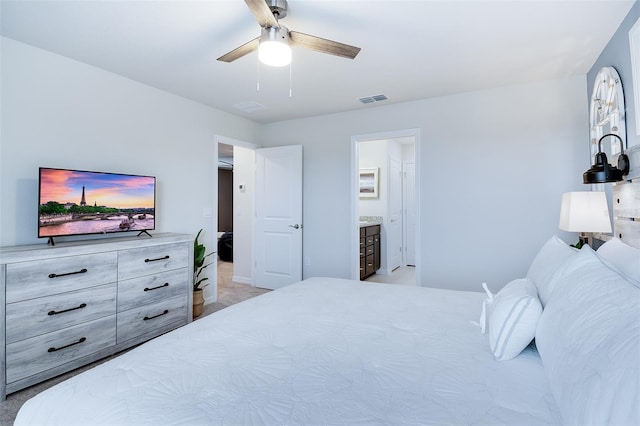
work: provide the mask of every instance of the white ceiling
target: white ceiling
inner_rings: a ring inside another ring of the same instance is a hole
[[[4,36],[84,62],[178,95],[263,123],[357,109],[507,85],[586,74],[633,4],[634,0],[536,0],[466,0],[401,1],[397,0],[289,0],[288,16],[280,22],[290,29],[361,47],[362,51],[354,61],[294,47],[291,74],[292,97],[289,97],[289,68],[258,67],[255,52],[232,63],[218,62],[216,58],[259,35],[259,26],[243,0],[165,1],[82,0],[78,1],[1,0],[1,32]],[[357,98],[384,93],[389,100],[363,106]],[[245,102],[263,104],[263,110],[247,113],[233,106]],[[258,69],[260,86],[257,92]]]

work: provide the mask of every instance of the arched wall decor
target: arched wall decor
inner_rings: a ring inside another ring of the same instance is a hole
[[[611,150],[612,155],[618,154],[627,147],[626,132],[625,107],[624,96],[622,88],[622,84],[618,72],[612,67],[602,67],[595,78],[590,105],[590,144],[591,158],[593,159],[598,150],[598,142],[601,137],[606,134],[614,134],[620,137],[621,143],[618,145],[612,137]]]

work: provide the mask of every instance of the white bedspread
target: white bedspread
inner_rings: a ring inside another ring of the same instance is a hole
[[[511,361],[494,361],[487,339],[471,321],[478,319],[484,294],[370,283],[326,278],[313,278],[230,307],[149,342],[125,354],[43,392],[24,404],[14,425],[103,425],[230,424],[300,425],[339,424],[530,425],[562,423],[538,355],[532,347]]]

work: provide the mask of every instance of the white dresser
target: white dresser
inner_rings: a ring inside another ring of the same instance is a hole
[[[192,321],[192,288],[193,236],[182,234],[157,234],[152,237],[126,237],[65,243],[59,243],[55,246],[37,245],[0,248],[0,317],[4,318],[0,341],[0,369],[4,373],[0,385],[0,396],[3,401],[6,395],[145,341]]]

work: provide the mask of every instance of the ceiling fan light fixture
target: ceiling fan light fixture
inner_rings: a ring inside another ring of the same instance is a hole
[[[289,37],[287,29],[281,25],[281,28],[263,28],[258,49],[258,55],[260,62],[268,66],[281,67],[291,64],[292,52],[289,42]]]
[[[341,57],[353,59],[357,56],[361,49],[358,47],[295,31],[290,31],[279,23],[279,19],[287,16],[287,0],[244,0],[262,29],[261,35],[221,56],[217,60],[230,63],[258,49],[260,62],[270,66],[281,67],[291,63],[291,51],[290,46],[295,46]]]

